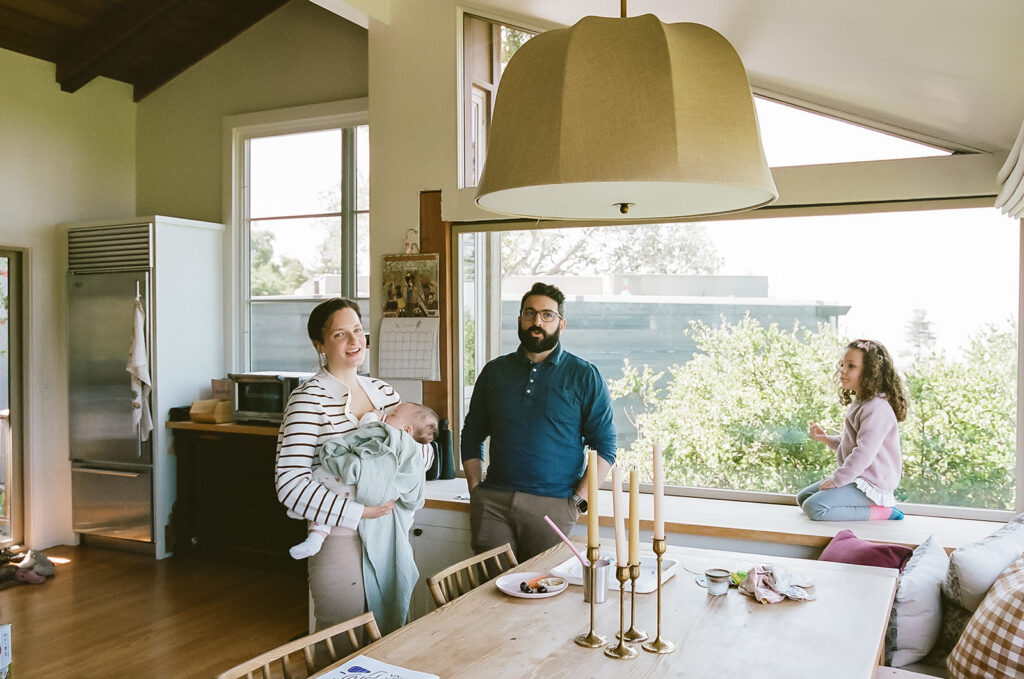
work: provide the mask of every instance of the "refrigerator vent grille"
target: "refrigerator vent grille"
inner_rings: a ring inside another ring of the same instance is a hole
[[[68,232],[68,269],[72,272],[79,272],[119,270],[147,268],[151,268],[151,234],[150,223],[74,229]]]

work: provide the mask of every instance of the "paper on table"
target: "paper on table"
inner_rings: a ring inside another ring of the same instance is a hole
[[[368,677],[385,676],[389,679],[440,679],[437,675],[411,670],[379,661],[364,655],[359,655],[349,660],[341,667],[335,669],[323,675],[322,679],[367,679]],[[376,672],[385,672],[385,675],[377,675]]]

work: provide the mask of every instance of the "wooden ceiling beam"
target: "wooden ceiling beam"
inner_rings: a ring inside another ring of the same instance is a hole
[[[145,30],[163,19],[170,12],[189,0],[152,0],[148,2],[129,2],[97,23],[96,27],[86,33],[79,43],[56,61],[56,79],[64,92],[75,92],[96,77],[102,75],[107,62],[118,55],[119,51]]]

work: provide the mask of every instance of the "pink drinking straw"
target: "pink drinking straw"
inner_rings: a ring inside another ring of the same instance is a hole
[[[553,523],[547,515],[545,515],[544,519],[549,525],[559,536],[564,543],[569,546],[573,553],[580,561],[584,568],[590,565],[564,533]]]

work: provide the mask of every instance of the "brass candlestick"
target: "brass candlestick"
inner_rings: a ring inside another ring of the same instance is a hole
[[[639,653],[635,647],[627,644],[623,638],[624,634],[625,608],[625,583],[629,577],[629,566],[616,566],[616,577],[620,584],[620,621],[618,637],[619,641],[618,645],[614,648],[610,647],[605,648],[604,655],[618,659],[628,659],[637,657]]]
[[[630,602],[631,609],[630,614],[630,628],[624,634],[625,641],[635,642],[647,640],[649,636],[646,631],[636,629],[635,624],[636,592],[637,584],[640,574],[640,566],[638,562],[637,564],[629,564],[629,577],[631,585]]]
[[[653,538],[653,550],[657,557],[657,637],[653,640],[647,641],[642,644],[643,649],[649,652],[663,654],[674,652],[675,648],[673,643],[662,639],[662,630],[661,626],[662,618],[662,563],[663,555],[666,550],[666,540],[663,538]]]
[[[589,648],[598,648],[607,645],[607,638],[594,632],[595,606],[597,598],[597,570],[594,565],[600,560],[600,548],[596,546],[587,546],[587,557],[591,566],[584,569],[584,577],[589,578],[590,590],[590,628],[588,633],[579,635],[574,640],[576,644]]]

